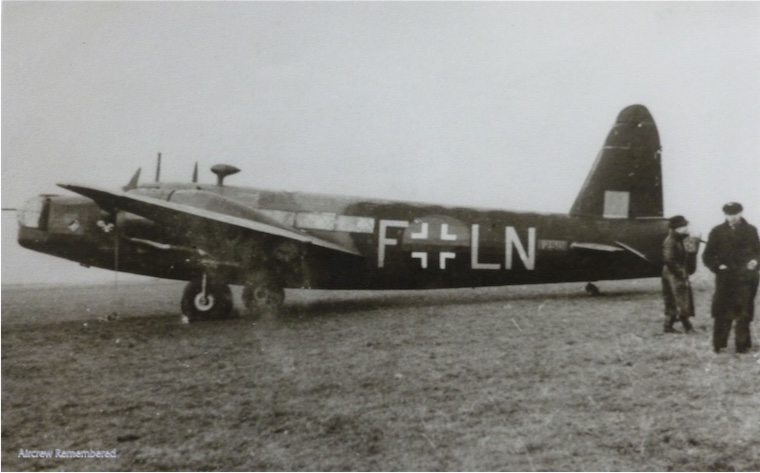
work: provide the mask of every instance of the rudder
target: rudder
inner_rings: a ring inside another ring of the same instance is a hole
[[[650,112],[642,105],[631,105],[622,110],[609,134],[599,155],[570,211],[571,216],[619,218],[663,217],[663,202],[660,140],[656,125]]]

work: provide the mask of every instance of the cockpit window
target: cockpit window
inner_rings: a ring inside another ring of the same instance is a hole
[[[47,221],[48,205],[48,197],[43,196],[40,196],[27,200],[17,214],[17,219],[20,226],[45,230]]]

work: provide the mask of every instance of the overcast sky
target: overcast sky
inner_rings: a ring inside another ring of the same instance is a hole
[[[208,167],[225,162],[243,169],[228,184],[544,212],[568,212],[619,110],[635,102],[648,106],[657,124],[663,144],[665,212],[686,214],[703,233],[723,218],[719,208],[729,199],[744,202],[747,217],[760,225],[760,2],[585,3],[359,3],[89,2],[65,3],[2,2],[2,206],[14,207],[40,192],[66,192],[55,187],[56,182],[77,182],[109,187],[123,186],[139,166],[145,179],[154,179],[156,153],[163,152],[163,180],[190,180],[194,162],[200,162],[202,182],[214,182]]]

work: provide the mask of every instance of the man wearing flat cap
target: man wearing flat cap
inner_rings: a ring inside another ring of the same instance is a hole
[[[693,296],[688,276],[696,270],[696,251],[688,251],[685,245],[685,241],[689,236],[688,221],[680,214],[669,219],[669,233],[663,243],[663,258],[662,285],[665,310],[664,332],[669,333],[677,332],[673,327],[676,321],[680,321],[683,326],[685,332],[691,332],[693,328],[689,318],[694,316],[694,309]]]
[[[754,313],[754,301],[758,286],[760,255],[760,242],[757,229],[742,217],[743,206],[738,203],[732,202],[724,205],[725,222],[715,227],[710,233],[703,257],[704,264],[716,275],[716,285],[712,303],[712,315],[714,319],[713,336],[713,347],[716,353],[727,347],[731,327],[735,320],[735,343],[737,353],[748,352],[752,345],[751,340],[750,326]]]

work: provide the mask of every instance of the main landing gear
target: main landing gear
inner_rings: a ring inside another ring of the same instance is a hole
[[[190,281],[185,288],[182,295],[181,304],[182,313],[191,321],[226,318],[231,316],[233,312],[233,300],[232,293],[228,285],[216,282],[209,276],[203,274],[203,277]],[[275,277],[263,274],[250,277],[243,290],[242,297],[245,308],[249,317],[256,319],[264,315],[279,315],[284,302],[284,287]]]
[[[284,289],[282,284],[278,283],[274,277],[264,275],[250,279],[244,288],[242,295],[243,302],[249,316],[253,318],[258,318],[264,315],[279,315],[284,302]]]
[[[190,281],[185,288],[182,295],[181,304],[182,313],[188,317],[191,321],[195,321],[205,319],[215,319],[228,317],[232,314],[233,304],[232,294],[228,285],[214,282],[205,274],[202,278]]]

